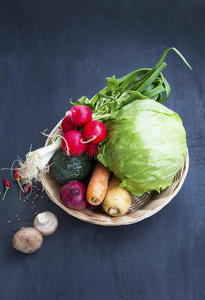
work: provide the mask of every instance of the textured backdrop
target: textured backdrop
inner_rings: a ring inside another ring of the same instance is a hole
[[[13,182],[4,202],[0,201],[0,299],[5,300],[15,299],[28,300],[95,300],[205,300],[205,203],[204,199],[205,189],[204,181],[205,161],[204,149],[205,143],[205,105],[204,92],[205,7],[204,0],[155,1],[151,0],[78,0],[74,1],[56,0],[0,0],[0,133],[1,141],[0,168],[10,168],[17,155],[23,159],[32,144],[32,149],[36,149],[45,143],[45,137],[40,133],[45,129],[51,130],[70,107],[69,100],[76,100],[83,95],[90,97],[106,85],[106,75],[120,77],[136,69],[143,67],[154,67],[165,49],[174,46],[181,51],[193,68],[191,72],[174,52],[168,54],[166,61],[169,66],[162,72],[171,85],[172,91],[165,105],[180,114],[186,129],[190,158],[190,169],[185,182],[179,194],[164,208],[154,216],[137,224],[121,227],[102,227],[86,223],[72,217],[51,202],[43,192],[36,192],[24,202],[18,200],[18,188],[16,183],[12,181],[9,169],[1,171],[0,191],[4,191],[2,178],[6,177]],[[14,232],[22,226],[31,226],[34,216],[34,211],[40,212],[46,209],[51,210],[59,217],[59,227],[56,233],[44,239],[43,247],[33,255],[23,255],[14,250],[11,243]]]

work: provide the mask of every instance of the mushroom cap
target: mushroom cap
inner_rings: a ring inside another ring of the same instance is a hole
[[[17,232],[16,232],[13,238],[12,243],[14,248],[19,251],[24,253],[29,254],[33,253],[39,249],[42,245],[43,241],[43,237],[41,233],[39,231],[32,227],[23,227]]]
[[[33,225],[42,235],[46,236],[50,235],[55,232],[58,226],[58,219],[55,214],[49,211],[44,211],[46,212],[41,213],[36,216],[34,220]]]

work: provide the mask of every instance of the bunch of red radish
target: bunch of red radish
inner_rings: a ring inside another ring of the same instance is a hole
[[[61,146],[64,152],[68,155],[77,156],[81,154],[85,151],[89,157],[96,157],[98,154],[98,144],[104,140],[106,136],[106,129],[105,125],[101,122],[97,120],[92,120],[92,112],[89,107],[82,105],[76,105],[69,110],[66,115],[61,124],[62,130],[64,134],[62,141]]]

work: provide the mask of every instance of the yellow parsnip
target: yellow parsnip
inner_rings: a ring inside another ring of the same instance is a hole
[[[104,211],[108,214],[112,216],[121,216],[127,213],[130,207],[131,201],[131,194],[127,191],[119,186],[121,182],[116,176],[112,176],[109,183],[107,192],[105,198],[102,203],[102,207]]]

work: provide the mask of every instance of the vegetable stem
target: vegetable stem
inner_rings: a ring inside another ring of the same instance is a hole
[[[43,173],[48,171],[48,163],[57,150],[60,149],[61,145],[61,137],[58,137],[52,144],[41,148],[36,150],[32,152],[27,153],[25,162],[21,164],[21,166],[19,170],[22,178],[27,182],[25,183],[32,183],[37,181],[41,181],[41,175],[42,171]]]
[[[133,101],[140,99],[149,99],[149,98],[161,103],[166,100],[169,96],[171,91],[170,85],[164,77],[162,73],[163,69],[168,65],[163,61],[168,53],[168,52],[172,50],[176,52],[188,67],[192,70],[191,66],[183,56],[176,48],[172,47],[165,50],[159,61],[153,69],[149,68],[145,68],[139,69],[129,73],[121,78],[117,79],[113,76],[107,78],[107,86],[99,92],[89,100],[87,97],[82,97],[73,105],[80,104],[86,105],[90,107],[93,112],[95,119],[98,115],[101,120],[106,120],[106,118],[110,118],[110,115],[122,108],[124,106]],[[136,91],[136,94],[132,93]],[[161,95],[164,93],[166,95]]]
[[[166,49],[163,54],[156,66],[159,67],[161,65],[169,51],[172,50],[174,50],[180,57],[188,67],[192,70],[192,68],[184,57],[180,52],[180,51],[175,48],[176,47],[173,47]]]

